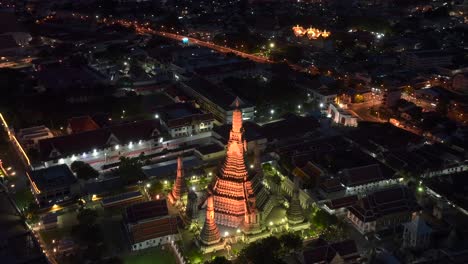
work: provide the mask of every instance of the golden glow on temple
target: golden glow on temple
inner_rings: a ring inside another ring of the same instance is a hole
[[[306,36],[309,39],[317,39],[321,37],[324,38],[328,38],[331,34],[329,31],[317,29],[317,28],[310,27],[306,29],[301,26],[297,25],[292,28],[292,29],[296,37],[302,37]]]
[[[226,158],[217,175],[212,188],[216,223],[226,226],[235,227],[243,226],[249,228],[253,225],[257,225],[259,221],[256,197],[253,186],[253,179],[250,177],[245,164],[245,154],[247,150],[247,145],[244,139],[244,130],[242,122],[242,113],[238,108],[238,102],[236,102],[237,107],[233,112],[232,127],[227,145]]]

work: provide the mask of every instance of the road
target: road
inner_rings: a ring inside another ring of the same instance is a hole
[[[367,101],[367,102],[356,104],[349,104],[348,109],[351,113],[359,118],[364,121],[377,122],[387,122],[375,116],[370,114],[370,108],[374,107],[375,109],[379,108],[380,104],[380,102],[376,101]]]
[[[223,53],[232,53],[238,56],[260,63],[275,63],[266,57],[256,55],[247,53],[241,51],[226,47],[215,44],[211,42],[204,41],[194,38],[178,34],[171,33],[169,32],[156,30],[152,28],[147,24],[143,24],[136,21],[131,21],[119,19],[115,20],[102,19],[98,21],[104,24],[109,25],[113,25],[117,24],[126,27],[135,29],[138,34],[143,34],[156,35],[167,38],[179,41],[183,41],[185,38],[190,43],[209,48],[217,51]]]

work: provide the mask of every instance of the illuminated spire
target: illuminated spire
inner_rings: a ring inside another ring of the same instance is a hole
[[[221,238],[220,235],[215,219],[214,203],[213,196],[209,195],[207,199],[206,217],[205,222],[200,234],[200,239],[202,243],[206,245],[210,245],[215,244],[219,242]]]
[[[234,227],[238,227],[243,220],[246,210],[246,204],[248,199],[254,196],[251,183],[248,178],[248,174],[245,163],[246,144],[243,138],[242,113],[237,107],[233,112],[232,123],[229,140],[227,144],[226,158],[218,173],[213,186],[213,193],[216,206],[216,220],[218,224]],[[239,105],[238,98],[235,105]]]
[[[172,204],[174,204],[181,199],[181,198],[183,194],[186,190],[186,186],[184,178],[183,163],[182,156],[179,156],[177,160],[177,172],[175,181],[171,192],[169,195],[169,199]]]

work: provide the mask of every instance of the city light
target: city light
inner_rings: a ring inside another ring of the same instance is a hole
[[[272,110],[271,108],[270,113],[272,116],[275,112],[275,110],[273,109]]]
[[[297,25],[292,28],[292,30],[296,37],[302,37],[306,36],[307,38],[311,40],[314,39],[314,40],[320,38],[320,37],[324,38],[328,38],[331,34],[329,31],[317,29],[317,28],[310,27],[306,29],[301,26]]]
[[[149,184],[148,182],[146,185],[146,188],[150,188],[151,186],[150,182]]]
[[[275,47],[275,43],[270,43],[269,46],[270,48],[274,48]]]
[[[159,119],[159,114],[155,114],[155,119]]]
[[[118,145],[116,145],[115,148],[115,150],[119,150],[120,146]]]
[[[322,104],[321,102],[319,105],[320,108],[323,108],[324,106],[323,102]]]

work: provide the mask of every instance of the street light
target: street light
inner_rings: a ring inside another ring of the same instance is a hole
[[[275,47],[275,43],[271,43],[269,44],[270,48],[274,48]]]
[[[270,113],[272,116],[275,112],[275,110],[273,109],[272,110],[271,108]]]
[[[151,186],[150,182],[149,184],[148,182],[146,185],[146,188],[150,188]]]

